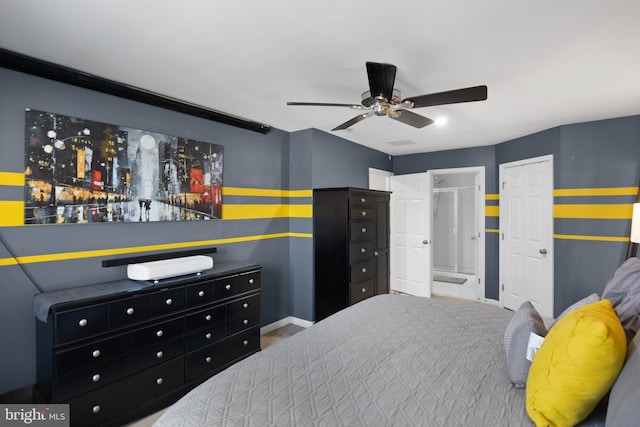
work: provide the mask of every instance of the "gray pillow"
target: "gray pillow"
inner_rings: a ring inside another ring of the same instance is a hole
[[[617,270],[605,287],[601,298],[611,300],[615,311],[618,316],[627,336],[628,343],[631,341],[640,328],[640,259],[633,257],[625,261]]]
[[[630,343],[627,350],[627,359],[619,375],[610,392],[606,418],[606,427],[614,427],[633,426],[638,425],[640,418],[640,377],[638,374],[640,371],[640,334],[637,334]]]
[[[527,301],[521,305],[507,326],[504,337],[504,344],[507,357],[507,370],[509,378],[516,388],[522,388],[526,387],[527,378],[531,363],[526,357],[528,343],[531,331],[543,337],[546,335],[546,330],[543,320],[531,303]]]
[[[601,299],[597,293],[592,294],[587,296],[571,305],[564,310],[558,317],[555,321],[556,322],[561,318],[570,312],[584,305],[597,302]]]

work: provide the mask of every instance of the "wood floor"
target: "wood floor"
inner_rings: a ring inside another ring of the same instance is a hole
[[[293,335],[298,332],[306,328],[292,324],[288,324],[267,334],[261,336],[261,349],[263,350],[281,340]],[[164,413],[164,409],[147,417],[127,425],[127,427],[149,427]]]

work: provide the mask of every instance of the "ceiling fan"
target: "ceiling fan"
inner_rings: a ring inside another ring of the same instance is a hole
[[[402,99],[400,91],[394,88],[395,78],[397,67],[391,64],[371,62],[366,62],[366,66],[369,84],[369,91],[364,92],[361,97],[361,104],[324,103],[306,102],[287,102],[287,105],[304,106],[321,106],[344,107],[367,111],[335,127],[331,131],[343,130],[371,116],[386,116],[416,128],[421,128],[433,123],[432,119],[420,115],[407,110],[418,108],[448,104],[478,101],[483,101],[487,99],[487,86],[484,85],[417,96]]]

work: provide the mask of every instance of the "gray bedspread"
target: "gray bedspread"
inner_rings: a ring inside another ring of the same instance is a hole
[[[208,426],[528,426],[533,425],[525,411],[525,390],[513,388],[507,377],[503,338],[505,328],[514,313],[491,305],[396,295],[382,295],[370,298],[336,314],[234,365],[206,381],[169,408],[157,422],[155,427]]]

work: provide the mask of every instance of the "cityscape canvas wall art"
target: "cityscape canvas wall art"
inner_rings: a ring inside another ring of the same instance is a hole
[[[103,123],[47,112],[27,109],[25,123],[25,224],[42,224],[118,222],[176,221],[221,219],[222,210],[223,146],[215,144],[127,127]]]

